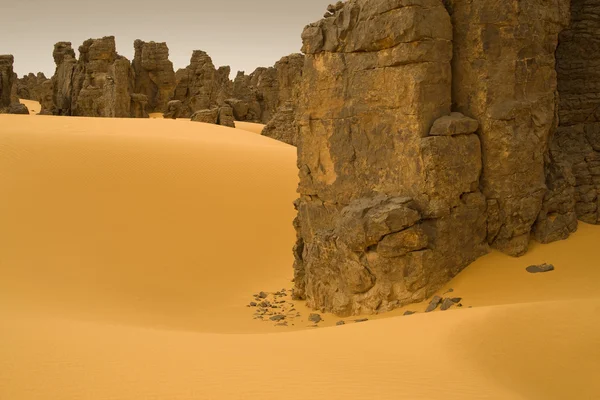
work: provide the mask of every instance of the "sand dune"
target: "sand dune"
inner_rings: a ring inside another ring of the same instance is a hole
[[[600,227],[584,225],[570,240],[542,246],[534,243],[528,255],[517,260],[494,252],[471,265],[440,292],[452,287],[465,308],[401,317],[405,309],[423,311],[425,304],[414,305],[385,315],[370,316],[371,322],[332,326],[340,319],[326,314],[320,328],[311,328],[306,320],[309,311],[301,304],[295,304],[302,316],[289,328],[252,319],[252,309],[245,306],[256,292],[291,288],[294,201],[297,182],[296,148],[243,130],[177,120],[103,119],[1,115],[0,120],[0,314],[0,399],[305,399],[595,399],[600,391],[600,382],[594,379],[600,363],[600,264],[594,248],[600,238]],[[526,265],[551,261],[557,270],[546,274],[527,274]]]
[[[39,102],[31,100],[19,99],[19,102],[27,107],[29,111],[29,114],[38,114],[41,110],[41,106]]]

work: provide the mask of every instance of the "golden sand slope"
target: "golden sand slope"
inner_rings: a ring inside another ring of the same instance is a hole
[[[461,309],[400,317],[403,310],[374,317],[369,322],[329,328],[339,319],[324,314],[326,328],[307,328],[305,307],[296,305],[303,316],[288,328],[252,319],[252,309],[245,306],[255,292],[290,288],[295,190],[297,182],[295,148],[249,132],[205,124],[168,120],[103,119],[0,115],[0,302],[0,399],[329,399],[595,399],[600,383],[595,377],[600,366],[600,265],[595,248],[600,238],[600,227],[585,225],[570,240],[545,246],[534,245],[531,252],[520,260],[493,253],[480,259],[449,284],[465,306]],[[528,264],[553,262],[557,269],[551,273],[530,275],[523,270]],[[421,312],[424,303],[406,308]]]
[[[261,133],[265,126],[264,124],[245,122],[240,121],[236,121],[234,126],[238,129],[240,129],[248,131],[259,134]]]
[[[19,102],[27,107],[29,111],[29,114],[38,114],[41,110],[41,106],[39,102],[31,100],[19,99]]]

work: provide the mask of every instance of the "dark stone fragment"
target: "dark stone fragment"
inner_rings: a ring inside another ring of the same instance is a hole
[[[285,315],[275,315],[270,317],[270,320],[275,321],[281,321],[285,319],[286,318]]]
[[[426,312],[430,312],[435,310],[442,301],[442,299],[441,297],[436,295],[433,298],[425,311]]]
[[[407,311],[402,315],[406,316],[415,314],[417,312],[411,311]]]
[[[455,303],[449,298],[445,298],[442,303],[441,308],[442,311],[445,311],[452,307]]]
[[[312,322],[317,323],[321,322],[322,320],[321,316],[318,314],[313,314],[315,313],[311,314],[310,314],[308,319]]]
[[[532,265],[526,268],[527,272],[532,273],[540,273],[553,271],[555,269],[553,265],[544,263],[543,264],[537,265]]]

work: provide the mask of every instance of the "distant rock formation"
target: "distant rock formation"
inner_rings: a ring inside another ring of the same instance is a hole
[[[293,54],[283,58],[274,65],[277,72],[278,100],[278,105],[276,111],[262,132],[262,135],[276,139],[295,146],[297,143],[297,136],[298,128],[295,121],[296,105],[299,96],[300,86],[304,64],[304,55],[300,54]]]
[[[30,114],[26,106],[20,103],[17,94],[17,76],[13,71],[14,57],[11,55],[0,55],[0,114],[4,113],[9,114]]]
[[[77,61],[70,42],[60,42],[55,45],[53,54],[56,65],[56,69],[52,79],[52,105],[47,101],[42,101],[42,114],[97,117],[148,117],[144,107],[148,100],[138,96],[133,96],[134,72],[129,61],[117,53],[114,35],[98,39],[88,39],[79,48],[80,57]]]
[[[14,73],[13,69],[14,57],[11,55],[0,55],[0,109],[6,108],[10,106],[12,101],[12,93],[14,82]]]
[[[17,80],[17,94],[20,99],[25,99],[30,100],[37,101],[41,102],[41,98],[44,92],[43,86],[44,82],[49,81],[43,73],[40,72],[36,74],[30,73],[22,78]]]
[[[135,55],[132,63],[135,74],[134,92],[145,95],[147,99],[147,104],[146,108],[149,113],[166,111],[166,107],[168,102],[173,96],[175,90],[176,82],[175,74],[172,63],[169,59],[169,50],[166,43],[145,42],[139,39],[134,42]]]
[[[329,6],[324,19],[306,27],[302,35],[305,60],[295,119],[298,129],[299,198],[296,202],[295,298],[306,299],[309,306],[341,315],[377,312],[425,299],[491,246],[513,256],[525,254],[531,235],[543,242],[563,239],[576,229],[578,219],[599,224],[600,154],[600,82],[596,67],[599,61],[600,0],[572,0],[572,20],[569,29],[569,0],[559,0],[548,4],[533,0],[483,1],[453,0],[411,0],[396,2],[377,0],[352,0]]]
[[[98,39],[90,39],[85,41],[79,49],[80,56],[73,74],[73,89],[71,115],[98,117],[130,117],[131,100],[130,96],[133,79],[133,71],[127,58],[117,55],[114,35]]]
[[[272,68],[259,67],[249,75],[239,71],[233,83],[233,100],[227,100],[234,110],[234,115],[237,120],[256,122],[266,124],[273,120],[278,121],[279,125],[274,125],[268,130],[269,136],[277,139],[285,137],[286,133],[278,133],[279,128],[283,131],[289,128],[283,126],[279,127],[286,119],[290,107],[295,108],[296,99],[294,95],[299,86],[304,60],[303,54],[294,54],[282,58]],[[280,107],[283,108],[282,115],[275,118],[275,115]]]
[[[167,103],[167,108],[165,112],[163,114],[163,118],[168,119],[176,119],[180,117],[182,113],[183,108],[183,104],[181,100],[172,100]]]
[[[222,125],[222,126],[235,127],[232,107],[225,105],[221,107],[215,107],[210,109],[200,110],[196,112],[192,115],[191,120],[195,122],[199,122]]]
[[[225,100],[231,97],[232,91],[232,83],[229,78],[230,68],[226,66],[216,69],[209,55],[205,51],[195,50],[192,55],[189,66],[176,72],[176,79],[177,83],[173,100],[177,100],[181,101],[183,106],[180,117],[190,118],[195,112],[221,106],[225,104]]]

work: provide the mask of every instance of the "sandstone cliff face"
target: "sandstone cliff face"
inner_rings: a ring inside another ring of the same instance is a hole
[[[527,250],[532,227],[540,212],[546,191],[544,158],[555,123],[555,104],[557,100],[557,82],[555,66],[555,52],[559,33],[567,26],[569,17],[569,0],[559,0],[551,3],[541,0],[511,0],[503,1],[485,0],[474,2],[466,0],[447,0],[454,28],[453,95],[455,109],[478,120],[481,126],[479,132],[484,156],[481,186],[488,203],[488,242],[501,251],[515,256],[524,254]]]
[[[178,70],[176,74],[177,83],[173,100],[178,100],[182,102],[183,106],[180,116],[189,118],[197,111],[208,109],[224,105],[226,99],[230,98],[233,90],[232,83],[229,79],[230,68],[226,66],[216,69],[209,55],[205,51],[195,50],[192,55],[189,66],[184,69]]]
[[[557,52],[558,91],[560,96],[558,107],[559,126],[552,138],[546,165],[546,180],[549,190],[545,197],[542,212],[538,218],[535,234],[538,240],[545,242],[566,238],[577,228],[577,219],[594,224],[600,223],[600,72],[597,67],[600,62],[600,0],[571,0],[571,22],[569,27],[560,34]]]
[[[299,127],[298,162],[300,173],[298,216],[295,222],[298,238],[295,248],[295,298],[306,298],[309,306],[343,315],[386,310],[425,298],[468,264],[486,252],[486,199],[478,189],[482,163],[480,141],[475,133],[478,123],[459,114],[451,114],[451,89],[452,27],[449,16],[441,2],[434,0],[387,1],[352,0],[326,18],[305,28],[302,36],[305,59],[297,121]]]
[[[137,39],[134,43],[135,55],[132,63],[135,74],[135,79],[134,92],[138,94],[144,94],[147,98],[147,103],[146,108],[148,112],[162,112],[166,111],[166,107],[169,100],[173,97],[176,84],[176,78],[172,63],[169,59],[169,50],[166,43],[145,42]]]

